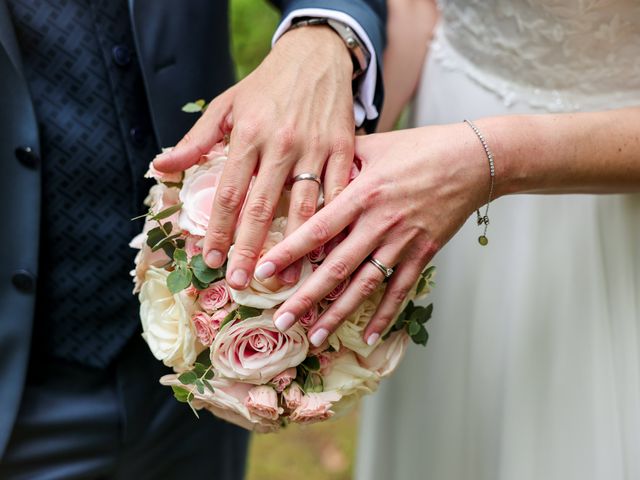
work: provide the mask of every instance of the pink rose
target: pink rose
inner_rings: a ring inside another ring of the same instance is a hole
[[[200,295],[198,299],[200,305],[206,312],[213,312],[222,308],[230,302],[230,294],[225,282],[222,280],[212,284],[206,289],[200,292]]]
[[[174,386],[189,390],[193,395],[192,405],[196,410],[205,409],[224,420],[251,431],[266,433],[278,431],[281,427],[279,420],[272,420],[256,415],[245,406],[244,402],[252,385],[238,382],[232,382],[223,379],[215,378],[210,381],[214,389],[213,393],[206,388],[202,394],[198,392],[194,385],[183,385],[178,379],[178,374],[163,376],[160,381],[162,385]]]
[[[346,280],[342,282],[331,291],[325,298],[325,300],[330,301],[334,301],[342,295],[346,289],[349,284],[351,278],[347,278]]]
[[[188,235],[185,240],[185,246],[184,248],[187,254],[188,259],[189,259],[202,253],[203,249],[203,237],[197,236]]]
[[[257,385],[265,384],[272,380],[278,374],[289,368],[298,366],[306,358],[309,346],[305,332],[301,326],[297,324],[285,332],[280,332],[273,323],[273,311],[266,311],[261,315],[227,326],[218,333],[211,348],[211,362],[218,375],[224,378],[238,380]]]
[[[284,404],[289,410],[294,410],[300,406],[304,393],[298,383],[294,382],[287,388],[286,388],[282,394]]]
[[[156,169],[152,161],[149,165],[149,168],[145,175],[145,178],[152,178],[159,182],[166,183],[181,183],[182,179],[183,172],[176,172],[170,173],[162,172]],[[173,148],[163,148],[163,153],[170,151]]]
[[[210,346],[214,339],[218,329],[215,328],[211,318],[207,313],[199,311],[194,314],[191,319],[195,329],[197,337],[202,344],[206,346]]]
[[[277,392],[280,393],[295,379],[297,375],[297,371],[295,367],[291,367],[274,377],[271,383],[273,383]]]
[[[332,417],[334,413],[331,409],[334,403],[340,400],[341,396],[336,392],[324,392],[320,393],[308,393],[302,397],[300,405],[290,414],[290,420],[297,423],[308,424],[326,420]]]
[[[180,229],[188,231],[191,235],[204,236],[206,232],[214,199],[227,157],[223,156],[210,155],[203,164],[186,171],[182,189],[179,194],[180,200],[183,204],[179,218]]]
[[[318,312],[315,306],[310,310],[308,311],[299,318],[299,322],[304,328],[308,330],[317,320],[318,316]]]
[[[324,245],[321,245],[307,254],[309,260],[313,263],[319,263],[323,261],[326,257],[325,248],[324,250]]]
[[[278,407],[278,397],[276,391],[271,387],[262,385],[251,388],[244,402],[250,412],[251,412],[258,416],[271,420],[277,420],[279,415],[283,413],[283,409]]]

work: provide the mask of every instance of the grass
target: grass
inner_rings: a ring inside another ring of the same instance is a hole
[[[306,427],[294,426],[287,427],[283,433],[264,435],[253,435],[248,463],[247,480],[348,480],[352,478],[352,468],[356,442],[357,414],[353,413],[341,419]],[[231,0],[232,51],[235,59],[238,79],[242,78],[252,71],[269,52],[271,38],[279,20],[279,14],[273,7],[262,0]]]

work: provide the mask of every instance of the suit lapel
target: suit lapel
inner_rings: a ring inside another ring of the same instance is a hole
[[[10,61],[10,65],[0,64],[0,73],[7,72],[8,68],[12,67],[22,76],[22,65],[19,47],[15,35],[13,26],[8,8],[6,4],[5,0],[0,0],[0,48],[3,48],[7,52],[7,57]]]

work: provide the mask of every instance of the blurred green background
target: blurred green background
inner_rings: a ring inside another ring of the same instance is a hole
[[[290,426],[282,433],[265,435],[254,435],[251,443],[248,468],[247,480],[348,480],[352,478],[353,457],[355,452],[357,420],[355,412],[345,417],[322,424],[304,427]],[[279,13],[264,0],[231,0],[231,16],[232,50],[236,64],[238,79],[242,78],[252,71],[269,52],[271,38],[279,19]]]

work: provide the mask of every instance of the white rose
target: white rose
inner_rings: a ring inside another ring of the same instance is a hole
[[[166,375],[159,381],[164,385],[181,387],[191,392],[194,397],[191,404],[196,410],[205,409],[224,420],[251,431],[262,433],[277,432],[280,428],[279,419],[271,420],[252,413],[244,403],[254,385],[214,378],[210,382],[215,392],[206,389],[201,395],[193,385],[184,385],[178,380],[177,375]]]
[[[363,338],[364,330],[374,314],[381,300],[384,293],[384,285],[381,285],[373,294],[360,305],[357,310],[344,321],[330,338],[328,343],[338,350],[342,345],[364,357],[366,357],[377,347],[377,343],[371,346],[368,345]]]
[[[188,296],[184,291],[174,295],[167,289],[166,280],[170,272],[151,266],[146,273],[140,294],[140,313],[143,330],[143,336],[154,356],[168,366],[180,370],[188,369],[195,361],[198,353],[205,348],[198,342],[195,330],[191,322],[191,317],[195,309],[194,299]]]
[[[248,287],[244,290],[237,290],[230,288],[232,298],[237,304],[263,309],[268,309],[276,307],[292,296],[312,273],[312,265],[306,257],[302,260],[302,267],[299,281],[293,285],[286,285],[280,282],[276,276],[263,281],[260,281],[253,277]],[[263,247],[263,250],[260,255],[261,256],[284,239],[284,234],[286,227],[286,218],[277,218],[273,221]],[[228,253],[230,258],[233,254],[233,246]]]
[[[404,329],[391,334],[388,339],[383,341],[370,353],[368,357],[359,357],[360,364],[365,368],[376,373],[381,377],[387,377],[396,369],[405,354],[410,338]]]
[[[307,356],[309,345],[304,329],[297,324],[286,332],[280,332],[273,323],[273,311],[268,311],[259,316],[227,325],[219,331],[211,347],[211,362],[217,374],[224,378],[242,381],[258,385],[267,383],[279,374],[292,367],[297,367]]]
[[[332,360],[328,369],[328,373],[323,376],[323,386],[325,392],[333,391],[338,393],[343,397],[347,397],[354,396],[359,397],[364,394],[368,394],[374,392],[377,388],[380,378],[376,372],[362,366],[353,352],[344,350]]]

